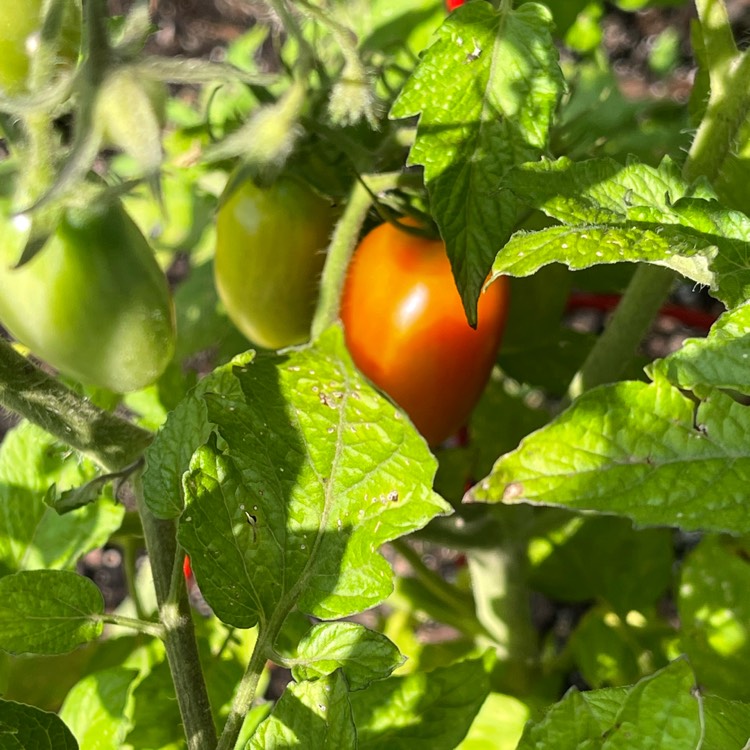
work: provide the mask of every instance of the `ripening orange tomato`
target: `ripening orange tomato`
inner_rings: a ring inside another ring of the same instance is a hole
[[[408,233],[390,224],[383,224],[366,235],[354,254],[343,289],[341,315],[348,349],[360,371],[402,407],[428,442],[434,446],[452,435],[464,424],[479,398],[489,378],[501,340],[508,306],[508,280],[501,276],[479,297],[477,329],[472,329],[468,323],[454,279],[444,243]]]

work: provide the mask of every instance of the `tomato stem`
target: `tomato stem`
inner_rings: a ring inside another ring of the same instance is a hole
[[[171,580],[178,559],[180,574],[182,569],[182,551],[176,541],[176,522],[157,519],[148,508],[144,499],[141,479],[138,475],[133,481],[138,510],[143,527],[147,550],[151,563],[165,648],[187,741],[188,750],[202,750],[216,745],[216,733],[204,678],[199,658],[191,611],[186,589],[184,585],[176,592],[172,591]],[[170,596],[175,597],[175,601],[170,601]]]
[[[231,709],[217,746],[217,750],[233,750],[235,746],[246,715],[250,708],[254,699],[260,677],[265,667],[270,649],[278,634],[278,628],[271,632],[270,628],[261,627],[249,664],[237,688]]]
[[[160,639],[164,637],[164,630],[160,624],[137,618],[132,618],[112,613],[101,615],[100,619],[102,622],[111,624],[120,627],[128,628]]]
[[[0,405],[24,417],[87,456],[109,472],[115,472],[131,465],[140,458],[153,438],[152,434],[110,413],[100,409],[43,371],[16,351],[8,342],[0,339]]]
[[[539,658],[538,638],[532,621],[526,570],[527,562],[526,547],[528,543],[530,522],[533,512],[531,508],[496,506],[489,511],[488,521],[498,533],[496,544],[490,548],[470,548],[466,553],[476,604],[477,619],[489,634],[499,659],[497,672],[502,690],[521,694],[531,688]]]
[[[569,387],[568,396],[573,399],[592,387],[617,380],[629,362],[644,334],[650,327],[672,285],[674,273],[667,268],[645,265],[639,265],[626,291],[614,312],[612,318]]]

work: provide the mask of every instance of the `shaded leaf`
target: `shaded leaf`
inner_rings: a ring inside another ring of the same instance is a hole
[[[94,640],[101,634],[103,626],[99,616],[104,612],[104,602],[100,591],[92,581],[72,572],[39,570],[20,572],[0,579],[0,649],[12,653],[60,654],[71,650],[84,643]]]
[[[617,715],[614,726],[601,746],[602,750],[632,750],[635,746],[641,750],[693,750],[699,747],[703,735],[701,698],[694,694],[695,678],[686,660],[680,659],[656,673],[643,679],[630,689]]]
[[[60,568],[73,569],[78,559],[87,552],[102,545],[121,524],[125,510],[108,498],[61,517],[44,502],[51,484],[62,490],[82,485],[95,476],[97,470],[93,464],[54,440],[48,433],[26,422],[22,422],[6,434],[0,447],[0,576],[20,570]]]
[[[462,740],[489,693],[489,682],[482,659],[464,661],[426,673],[422,672],[390,678],[372,683],[367,689],[351,694],[350,699],[357,729],[358,746],[359,750],[372,750],[384,748],[391,750],[451,750]]]
[[[267,750],[293,748],[315,748],[335,750],[358,747],[357,738],[348,697],[346,681],[339,671],[318,680],[289,684],[268,718],[262,722],[247,744],[244,750]]]
[[[587,518],[577,515],[564,519],[563,523],[532,540],[529,553],[533,566],[531,573],[531,586],[557,600],[579,602],[595,599],[606,602],[623,617],[632,609],[640,609],[651,606],[667,588],[671,580],[671,567],[673,562],[672,533],[665,529],[651,529],[637,530],[625,519],[610,517]]]
[[[145,502],[154,515],[162,519],[176,518],[182,512],[184,505],[181,483],[183,474],[188,468],[192,454],[207,439],[213,428],[208,416],[203,398],[206,393],[236,394],[240,391],[231,369],[236,365],[248,362],[255,354],[251,351],[237,357],[229,363],[218,368],[198,384],[177,406],[168,416],[165,423],[146,452],[147,465],[143,475],[143,489]]]
[[[681,625],[681,646],[690,658],[700,684],[709,692],[733,699],[750,701],[750,686],[736,677],[750,668],[750,603],[746,594],[750,588],[750,567],[747,548],[738,540],[723,540],[707,537],[688,555],[683,567],[677,602]]]
[[[73,735],[63,722],[56,714],[43,711],[35,707],[0,699],[0,746],[5,750],[78,750],[78,746]]]
[[[336,326],[321,337],[316,345],[280,354],[259,355],[251,363],[234,369],[244,397],[236,400],[220,395],[207,396],[209,419],[218,425],[226,450],[211,441],[196,452],[185,480],[186,510],[180,521],[179,540],[191,557],[196,577],[208,602],[223,621],[241,628],[268,621],[293,607],[323,619],[352,614],[382,601],[392,590],[392,571],[377,549],[385,542],[424,526],[429,519],[449,508],[430,488],[436,465],[423,440],[397,409],[366,384],[353,365],[343,345],[341,329]]]

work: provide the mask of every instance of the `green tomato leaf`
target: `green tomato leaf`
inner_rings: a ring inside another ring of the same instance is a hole
[[[703,734],[701,697],[694,694],[695,681],[691,670],[685,659],[680,659],[656,673],[644,678],[630,689],[616,688],[580,693],[571,689],[562,701],[554,705],[539,722],[528,725],[517,750],[557,750],[572,748],[579,750],[618,750],[622,748],[645,750],[694,750],[701,745]]]
[[[341,668],[350,690],[359,690],[368,686],[372,681],[385,678],[405,661],[393,643],[386,636],[355,623],[347,622],[319,623],[300,641],[293,663],[292,674],[296,681],[300,682],[332,674],[336,669]]]
[[[509,194],[504,201],[497,201],[497,185],[512,164],[535,159],[546,147],[550,122],[561,94],[563,83],[551,34],[551,14],[544,6],[529,2],[517,9],[496,11],[489,3],[467,3],[447,17],[390,111],[391,118],[420,117],[416,140],[410,152],[409,164],[423,164],[432,212],[443,236],[470,322],[476,321],[476,302],[495,252],[507,240],[517,219],[518,206]]]
[[[68,694],[59,713],[78,741],[80,750],[108,750],[122,745],[130,726],[130,721],[126,713],[133,687],[133,681],[139,672],[123,667],[115,667],[93,673],[76,684]]]
[[[579,270],[603,263],[632,262],[642,261],[667,266],[701,284],[708,286],[715,280],[709,265],[716,255],[716,246],[712,240],[691,234],[681,228],[657,223],[644,225],[619,223],[599,225],[556,226],[532,233],[518,233],[513,236],[496,258],[492,268],[493,278],[502,275],[526,276],[535,273],[537,269],[551,263],[563,263],[573,270]]]
[[[340,671],[311,682],[292,683],[285,690],[270,716],[262,722],[247,744],[244,750],[285,750],[289,748],[352,748],[359,747],[350,704],[346,680]]]
[[[656,168],[632,160],[624,165],[612,159],[604,158],[574,162],[564,157],[554,161],[544,160],[540,162],[520,165],[509,172],[503,182],[503,190],[508,190],[525,204],[541,210],[549,216],[565,224],[606,224],[626,221],[632,207],[646,207],[666,217],[674,217],[672,206],[678,199],[691,196],[710,200],[716,196],[703,182],[690,187],[682,178],[680,170],[671,160],[666,159]]]
[[[679,659],[658,672],[643,679],[630,690],[617,715],[613,728],[601,746],[602,750],[632,750],[635,746],[641,750],[692,750],[699,746],[703,734],[701,696],[694,694],[695,678],[687,660]]]
[[[97,470],[93,463],[57,442],[46,432],[26,422],[22,422],[6,434],[0,447],[0,576],[23,570],[40,569],[74,569],[78,559],[87,552],[104,544],[122,523],[124,509],[109,497],[62,516],[45,503],[48,490],[54,484],[59,491],[84,485],[96,475]]]
[[[19,572],[0,579],[0,649],[12,653],[59,654],[71,651],[79,645],[95,640],[101,634],[103,627],[100,617],[104,611],[104,602],[101,592],[91,580],[71,572],[35,570]]]
[[[350,697],[356,727],[359,750],[374,750],[386,747],[390,750],[451,750],[463,739],[489,693],[489,681],[482,658],[438,668],[431,672],[392,677],[373,683],[365,690],[352,693]]]
[[[703,703],[705,722],[705,732],[701,750],[725,750],[729,748],[746,748],[750,740],[750,704],[731,701],[717,696],[710,695],[703,697]]]
[[[346,353],[340,326],[322,335],[317,345],[278,354],[258,355],[251,363],[234,368],[244,396],[235,400],[218,394],[206,395],[210,420],[218,425],[226,450],[211,441],[196,452],[184,482],[188,505],[180,520],[179,539],[192,558],[194,572],[207,601],[223,621],[241,628],[267,621],[295,605],[303,612],[322,618],[335,618],[359,612],[382,601],[392,590],[392,570],[377,550],[383,543],[417,529],[450,507],[430,490],[436,465],[423,440],[397,410],[362,379]]]
[[[743,450],[744,436],[750,429],[750,410],[717,390],[698,406],[662,380],[649,385],[627,381],[590,390],[550,424],[525,439],[517,450],[500,458],[488,478],[472,489],[466,500],[549,505],[627,516],[640,525],[672,525],[692,529],[750,532],[750,523],[746,511],[750,473],[750,456]]]
[[[157,518],[167,519],[179,517],[184,507],[181,484],[183,475],[188,468],[191,457],[197,448],[207,440],[213,428],[208,416],[203,396],[207,393],[239,395],[239,386],[233,374],[233,366],[244,364],[252,359],[254,352],[249,351],[217,369],[198,383],[168,416],[165,423],[146,452],[147,467],[143,475],[144,500],[151,511]]]
[[[541,720],[527,725],[516,750],[598,750],[601,746],[601,737],[607,726],[596,714],[577,690],[572,689],[557,703],[549,709]]]
[[[728,388],[750,395],[750,378],[748,374],[748,360],[750,356],[750,303],[724,314],[714,325],[706,338],[686,340],[681,348],[664,359],[658,360],[649,366],[649,373],[653,378],[662,377],[680,388],[696,391],[709,387]]]
[[[595,717],[598,722],[603,726],[607,726],[613,724],[619,711],[627,696],[629,688],[625,687],[617,687],[583,692],[581,695],[584,701]]]
[[[136,748],[158,748],[158,750],[185,750],[184,733],[174,687],[168,664],[166,660],[154,665],[147,674],[137,685],[133,691],[132,728],[126,738],[125,746]]]
[[[731,699],[750,700],[750,686],[736,677],[750,667],[750,648],[748,624],[750,620],[750,604],[747,593],[750,582],[750,567],[747,547],[737,540],[723,540],[707,537],[691,552],[684,563],[677,601],[681,625],[681,646],[690,658],[700,684],[708,691]]]
[[[5,750],[78,750],[76,739],[64,723],[56,714],[43,711],[35,707],[0,699],[0,746]]]
[[[502,206],[506,192],[513,198],[543,211],[564,224],[534,233],[516,233],[495,258],[492,270],[493,277],[503,274],[525,276],[550,263],[560,262],[576,270],[603,263],[644,261],[666,266],[701,284],[710,286],[715,296],[730,307],[742,304],[750,294],[750,219],[743,213],[726,209],[716,202],[714,193],[702,182],[690,187],[681,178],[673,163],[666,159],[657,169],[634,162],[624,166],[607,159],[574,163],[567,159],[523,165],[508,174],[497,201]]]

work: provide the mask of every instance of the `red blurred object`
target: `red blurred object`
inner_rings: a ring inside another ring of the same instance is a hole
[[[663,306],[660,311],[661,315],[672,317],[685,325],[699,330],[708,331],[719,316],[704,311],[670,303]],[[608,311],[615,309],[620,301],[620,295],[612,294],[596,294],[575,292],[569,296],[566,311],[584,308]]]
[[[193,576],[191,564],[189,556],[185,555],[183,566],[183,570],[184,576],[189,582]]]
[[[447,6],[448,11],[453,11],[458,7],[464,4],[465,0],[445,0],[446,8]]]

